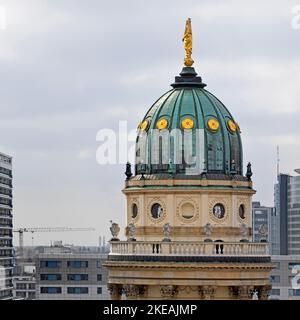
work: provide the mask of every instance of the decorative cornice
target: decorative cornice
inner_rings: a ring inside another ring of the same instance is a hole
[[[114,261],[108,260],[102,264],[112,269],[121,269],[125,271],[129,269],[158,269],[156,270],[165,269],[179,269],[177,270],[186,269],[198,269],[211,271],[212,270],[245,270],[252,271],[263,270],[268,271],[272,270],[273,266],[270,262],[244,263],[191,263],[172,263],[150,262],[126,261]]]

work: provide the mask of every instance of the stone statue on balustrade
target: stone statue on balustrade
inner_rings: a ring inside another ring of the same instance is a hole
[[[163,227],[163,234],[164,236],[163,241],[165,242],[167,242],[171,241],[170,236],[170,225],[169,223],[165,223]]]

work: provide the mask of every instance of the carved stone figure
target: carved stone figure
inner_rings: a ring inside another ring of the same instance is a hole
[[[134,223],[130,223],[128,226],[129,241],[130,240],[132,241],[135,240],[135,233],[136,229]]]
[[[247,227],[245,224],[241,224],[240,228],[240,232],[242,237],[246,237],[247,235],[247,230],[248,232]]]
[[[247,177],[250,182],[251,180],[251,178],[253,174],[252,171],[251,164],[250,161],[247,165],[247,169],[246,176]]]
[[[131,177],[132,176],[131,165],[128,161],[126,164],[126,169],[125,173],[126,177],[126,180],[129,180]]]
[[[163,233],[164,237],[163,241],[170,241],[170,225],[169,223],[165,223],[163,226]]]
[[[205,235],[209,237],[210,235],[211,237],[212,229],[212,225],[209,223],[207,223],[204,227],[204,231]]]

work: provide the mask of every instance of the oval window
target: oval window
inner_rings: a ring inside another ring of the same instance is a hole
[[[188,203],[184,203],[181,207],[181,214],[183,218],[188,219],[192,219],[194,217],[194,213],[195,209],[193,205],[194,204]]]
[[[245,207],[242,203],[239,207],[239,215],[241,219],[245,219]]]
[[[154,203],[151,207],[151,214],[152,218],[156,219],[160,218],[163,214],[163,210],[162,206],[158,203]]]
[[[220,219],[224,218],[225,214],[225,208],[223,204],[219,203],[218,203],[214,205],[213,210],[213,214],[216,218]]]
[[[137,216],[138,214],[138,207],[136,203],[133,203],[132,206],[132,217],[134,220]]]

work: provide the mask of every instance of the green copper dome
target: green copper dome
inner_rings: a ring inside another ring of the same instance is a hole
[[[242,147],[239,127],[231,114],[221,101],[208,91],[204,89],[205,85],[192,67],[185,67],[172,85],[173,89],[164,94],[153,104],[144,117],[139,126],[136,148],[136,174],[160,174],[164,173],[175,174],[185,174],[187,169],[195,169],[197,174],[210,173],[219,174],[242,175]],[[186,160],[186,152],[188,157],[189,161]]]

